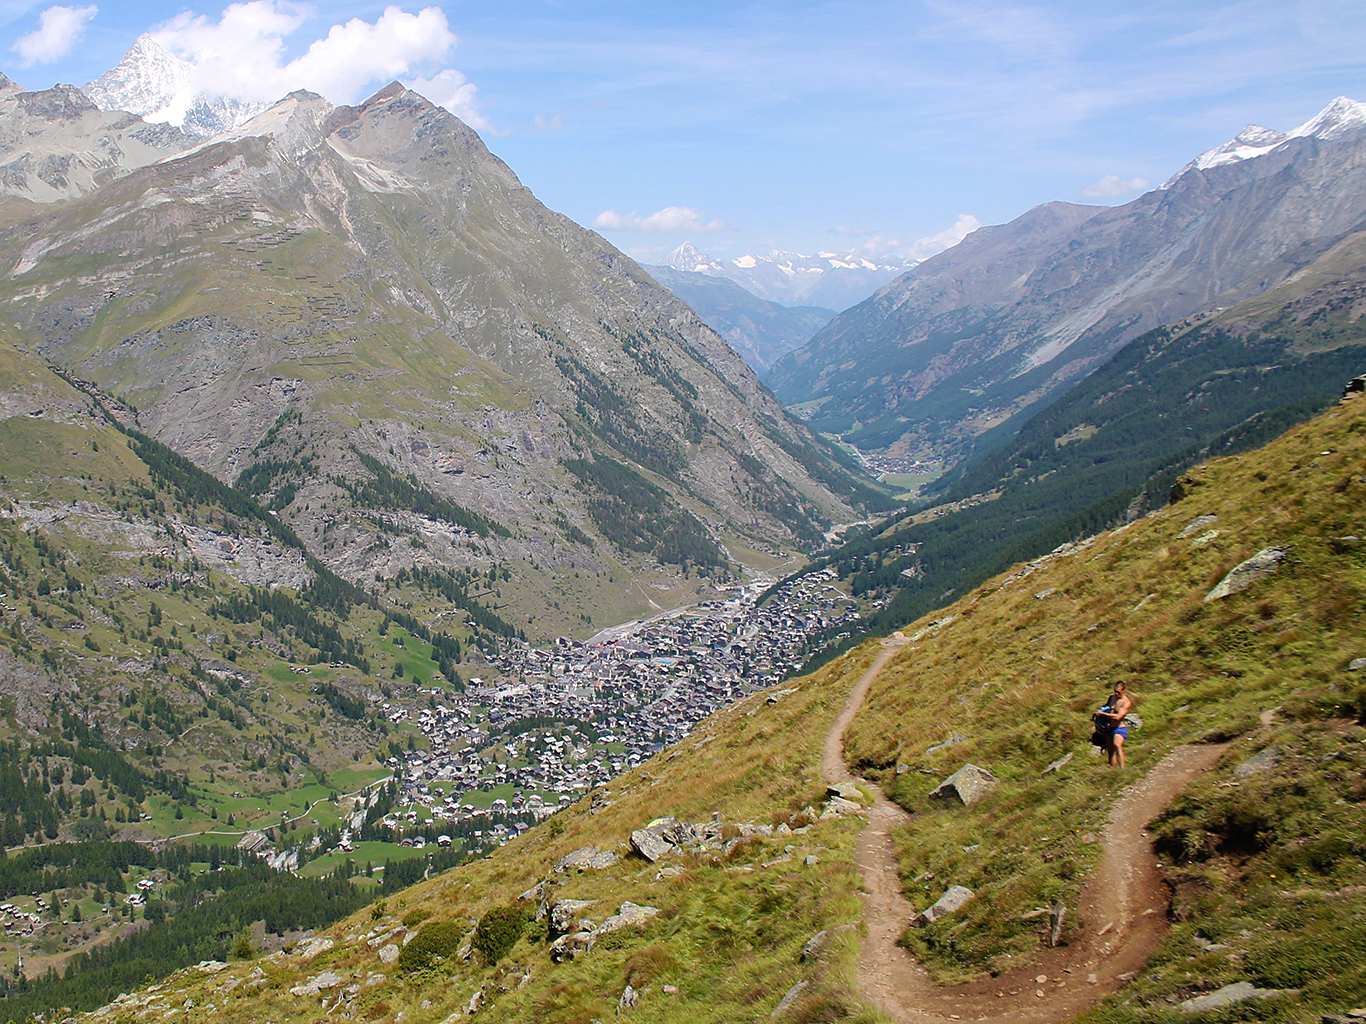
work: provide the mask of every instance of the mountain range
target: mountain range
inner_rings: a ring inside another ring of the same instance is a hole
[[[517,565],[519,616],[564,632],[614,591],[568,591],[628,563],[672,589],[689,569],[731,572],[728,546],[812,543],[831,522],[852,517],[851,501],[881,501],[845,457],[789,418],[740,358],[689,309],[597,236],[545,209],[457,118],[395,84],[353,109],[297,92],[241,126],[66,201],[19,210],[0,238],[10,336],[136,411],[138,428],[271,505],[321,560],[352,581],[372,581],[418,565]],[[50,116],[77,148],[101,145],[81,133],[106,117],[87,104],[73,121],[67,106]],[[549,587],[538,574],[547,570],[562,581]]]
[[[1049,202],[1007,224],[980,229],[953,248],[924,261],[824,327],[807,345],[777,361],[767,379],[784,403],[802,406],[813,425],[867,450],[955,459],[969,453],[982,435],[1006,422],[1016,428],[1029,411],[1080,380],[1141,333],[1207,309],[1233,305],[1286,281],[1358,226],[1366,214],[1366,114],[1362,104],[1340,97],[1314,118],[1286,134],[1249,126],[1235,140],[1198,157],[1164,185],[1122,206],[1106,208]]]
[[[699,252],[691,243],[685,242],[667,256],[663,265],[677,272],[730,280],[758,297],[787,306],[808,306],[843,310],[868,297],[872,292],[918,263],[915,259],[891,255],[873,257],[853,252],[843,253],[823,252],[811,256],[777,250],[761,256],[748,254],[724,261]]]

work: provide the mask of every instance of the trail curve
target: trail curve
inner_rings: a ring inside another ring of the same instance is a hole
[[[1101,862],[1072,913],[1087,925],[1071,931],[1067,944],[1041,951],[1038,957],[1015,971],[957,986],[939,986],[897,941],[916,911],[903,895],[891,831],[909,821],[909,815],[886,798],[877,785],[850,774],[844,759],[844,735],[877,675],[907,642],[898,634],[882,641],[882,649],[854,686],[825,739],[820,767],[827,784],[856,781],[875,798],[857,842],[857,860],[866,889],[863,918],[867,929],[857,969],[858,985],[867,1002],[901,1024],[940,1024],[957,1019],[1022,1024],[1067,1020],[1092,1006],[1140,971],[1164,932],[1169,893],[1162,880],[1145,830],[1148,823],[1195,778],[1213,766],[1228,745],[1179,746],[1128,788],[1112,808],[1101,838]]]

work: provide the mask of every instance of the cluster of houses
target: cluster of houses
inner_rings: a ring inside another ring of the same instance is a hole
[[[497,841],[511,836],[688,734],[698,721],[732,701],[782,680],[809,657],[813,635],[847,636],[859,617],[855,604],[835,587],[833,568],[787,583],[760,606],[761,584],[743,588],[728,599],[709,601],[650,620],[617,627],[586,641],[558,640],[552,650],[539,650],[520,640],[504,641],[491,659],[492,679],[474,679],[463,695],[429,690],[429,707],[384,706],[390,721],[414,720],[431,745],[389,762],[404,780],[403,796],[389,823],[400,826],[417,820],[419,805],[441,820],[497,819],[489,834]],[[464,799],[470,790],[488,790],[500,785],[512,785],[515,795],[480,808]]]

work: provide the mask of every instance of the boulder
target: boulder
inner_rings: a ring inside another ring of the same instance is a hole
[[[972,764],[966,764],[947,778],[933,791],[929,794],[930,799],[957,799],[965,806],[969,806],[983,798],[998,783],[998,779],[988,770]]]
[[[775,1009],[771,1012],[771,1018],[775,1018],[783,1013],[799,998],[802,993],[808,986],[809,982],[805,980],[801,980],[796,983],[789,989]]]
[[[1214,992],[1187,1000],[1179,1004],[1179,1009],[1187,1013],[1197,1013],[1225,1007],[1253,998],[1266,999],[1284,995],[1298,994],[1298,990],[1259,989],[1249,982],[1241,981],[1226,986]]]
[[[640,925],[659,913],[658,908],[635,904],[627,900],[621,906],[617,914],[608,917],[597,929],[597,934],[602,935],[630,925]]]
[[[843,781],[829,785],[827,791],[827,796],[840,798],[851,801],[859,801],[861,795],[857,785],[852,781]]]
[[[378,951],[378,956],[381,961],[386,964],[391,964],[395,962],[399,956],[400,950],[399,946],[395,943],[390,943],[381,947]]]
[[[675,851],[674,843],[665,838],[665,833],[670,832],[676,823],[673,816],[654,820],[643,828],[632,832],[630,838],[631,845],[640,855],[653,862]]]
[[[584,866],[589,869],[596,870],[601,870],[613,866],[618,862],[619,858],[618,854],[613,851],[607,850],[600,852],[588,860]]]
[[[1288,549],[1274,546],[1262,549],[1255,555],[1236,566],[1203,598],[1204,603],[1219,600],[1246,589],[1258,581],[1271,575],[1276,572],[1289,553]]]
[[[550,948],[550,954],[552,961],[559,963],[575,959],[579,955],[590,951],[596,938],[596,933],[589,931],[582,931],[562,936],[553,943]]]
[[[624,989],[619,999],[617,1010],[618,1014],[622,1013],[629,1009],[633,1008],[638,1004],[639,998],[638,992],[633,986],[628,983]]]
[[[1358,671],[1366,669],[1366,657],[1353,659],[1347,667],[1349,671]]]
[[[581,869],[602,851],[596,846],[583,846],[563,856],[556,862],[555,870],[559,872],[565,872],[571,869]]]
[[[946,891],[937,902],[912,919],[912,924],[917,927],[923,927],[948,914],[956,912],[966,905],[973,897],[974,893],[965,887],[955,885]]]
[[[826,808],[821,815],[822,819],[845,814],[858,814],[864,810],[862,804],[839,797],[832,797],[827,803]]]
[[[324,952],[333,948],[335,943],[333,939],[322,937],[311,939],[297,948],[296,955],[303,960],[310,960]]]
[[[560,899],[554,902],[549,915],[551,936],[559,936],[579,930],[578,925],[580,912],[591,905],[595,901],[587,900]]]
[[[343,979],[333,971],[326,971],[305,983],[295,986],[289,990],[291,994],[297,996],[315,996],[324,990],[336,987]]]

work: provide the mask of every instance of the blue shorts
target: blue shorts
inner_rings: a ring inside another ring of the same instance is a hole
[[[1121,725],[1114,729],[1112,734],[1114,737],[1127,738],[1128,725]]]

